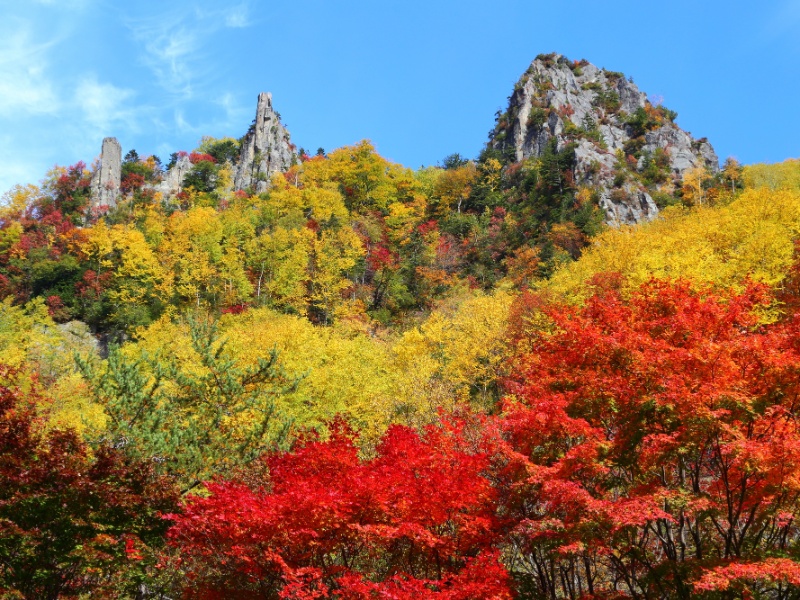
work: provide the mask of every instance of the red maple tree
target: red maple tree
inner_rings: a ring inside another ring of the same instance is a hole
[[[518,358],[502,423],[508,443],[506,510],[518,523],[508,539],[509,564],[522,586],[536,597],[617,597],[652,598],[685,597],[713,589],[725,589],[724,581],[736,579],[751,592],[773,592],[797,580],[796,562],[797,558],[799,531],[794,517],[800,508],[800,433],[797,422],[800,385],[800,340],[797,319],[769,326],[759,326],[758,309],[769,300],[764,287],[752,285],[741,294],[694,288],[687,283],[650,282],[626,300],[613,286],[601,287],[582,309],[528,301],[537,315],[517,313],[517,330],[525,320],[539,319],[524,346],[530,349]],[[762,565],[770,577],[751,577]]]
[[[191,597],[284,598],[409,598],[432,597],[452,600],[474,598],[509,598],[508,578],[493,547],[498,538],[494,490],[482,473],[488,468],[488,455],[471,446],[456,426],[427,429],[422,436],[408,428],[394,426],[387,432],[373,459],[361,460],[351,432],[338,425],[328,441],[311,440],[292,452],[267,457],[268,476],[238,482],[230,481],[208,484],[209,497],[191,497],[169,534],[173,545],[178,548],[192,585]]]
[[[160,515],[178,508],[178,492],[168,479],[156,475],[151,465],[130,459],[118,449],[104,445],[91,449],[74,430],[47,429],[38,412],[46,403],[28,383],[23,385],[14,369],[0,365],[0,543],[0,597],[48,599],[85,597],[113,598],[137,593],[139,586],[153,571],[157,556],[154,549],[162,545],[168,524]]]

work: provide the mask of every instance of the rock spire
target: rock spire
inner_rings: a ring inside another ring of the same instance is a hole
[[[242,140],[239,158],[235,166],[234,179],[234,188],[238,190],[251,188],[260,193],[265,190],[273,173],[288,170],[296,160],[296,155],[289,133],[280,121],[280,116],[274,110],[272,104],[272,94],[262,92],[258,97],[256,116],[252,125]]]
[[[122,155],[121,145],[116,137],[105,137],[103,141],[98,167],[92,177],[91,184],[92,206],[105,206],[112,207],[116,205],[117,197],[120,191]]]

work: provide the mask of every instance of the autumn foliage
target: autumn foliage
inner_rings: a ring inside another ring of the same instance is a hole
[[[402,427],[390,428],[372,459],[360,460],[350,431],[339,427],[327,441],[312,440],[290,453],[268,456],[264,475],[243,481],[220,481],[208,485],[210,496],[191,498],[170,532],[171,543],[178,548],[192,584],[192,597],[322,598],[333,594],[341,598],[509,598],[508,576],[493,548],[499,534],[495,505],[496,492],[483,475],[489,465],[489,455],[470,444],[458,427],[428,428],[423,435]]]
[[[233,190],[238,140],[205,138],[195,152],[174,154],[190,170],[178,193],[165,193],[159,159],[127,154],[116,205],[90,207],[91,173],[83,163],[52,170],[41,186],[17,186],[0,205],[0,366],[0,437],[0,598],[506,599],[800,598],[800,430],[800,274],[796,164],[742,169],[730,162],[718,176],[699,171],[667,184],[682,201],[646,225],[603,230],[598,190],[575,181],[575,147],[549,144],[540,157],[509,164],[509,155],[488,147],[475,162],[453,154],[440,166],[411,170],[383,159],[368,141],[305,159],[252,189]],[[664,151],[644,158],[626,151],[618,157],[632,177],[641,157],[649,178],[667,177]],[[644,132],[670,115],[647,108],[627,124]]]
[[[620,296],[618,279],[597,277],[594,295],[580,308],[527,300],[514,314],[531,350],[515,357],[503,413],[492,420],[428,428],[422,436],[400,426],[388,430],[373,459],[360,460],[350,432],[338,428],[329,441],[311,440],[289,454],[270,455],[264,469],[244,480],[210,483],[210,496],[190,499],[169,536],[179,550],[198,596],[214,598],[233,588],[256,597],[307,598],[439,597],[456,598],[523,597],[674,598],[726,592],[786,597],[800,581],[796,558],[799,531],[794,519],[800,503],[800,434],[796,421],[800,373],[798,321],[793,318],[762,326],[759,316],[771,298],[764,286],[752,285],[740,293],[693,287],[686,282],[651,281],[628,299]]]
[[[517,358],[503,425],[510,447],[521,456],[507,506],[518,522],[508,542],[523,585],[538,597],[583,595],[646,597],[682,597],[735,584],[758,592],[778,592],[797,580],[795,557],[799,532],[795,521],[800,499],[800,432],[797,425],[800,360],[796,319],[765,327],[758,324],[758,310],[768,299],[764,287],[752,285],[741,294],[693,288],[688,284],[651,281],[625,301],[616,290],[602,287],[579,309],[540,305],[536,308],[549,325],[531,333],[533,351]]]
[[[112,598],[136,590],[157,560],[156,550],[163,545],[164,533],[169,524],[161,515],[177,507],[177,494],[168,479],[155,476],[150,465],[130,460],[119,449],[103,446],[92,451],[73,430],[43,430],[43,420],[36,416],[37,394],[20,388],[17,371],[3,367],[0,371],[0,542],[0,597],[48,599],[80,597],[90,591],[96,597]]]

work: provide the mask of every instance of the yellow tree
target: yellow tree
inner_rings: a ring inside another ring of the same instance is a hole
[[[454,209],[460,214],[463,202],[467,200],[478,177],[478,172],[474,163],[470,161],[466,165],[451,169],[443,170],[436,181],[433,191],[433,196],[436,200],[436,214],[441,216]]]
[[[313,241],[309,265],[310,303],[314,319],[326,324],[330,323],[344,307],[345,303],[343,292],[353,285],[348,276],[365,253],[360,237],[349,226],[340,228],[323,230]]]
[[[344,418],[364,435],[362,441],[368,443],[376,441],[392,421],[391,401],[397,373],[392,364],[387,342],[343,325],[328,327],[315,326],[304,317],[284,314],[268,308],[256,308],[237,314],[223,315],[218,324],[220,337],[224,338],[226,355],[241,369],[251,369],[261,360],[269,359],[274,349],[287,377],[298,384],[274,399],[276,411],[289,419],[297,430],[317,429],[324,431],[328,423],[338,416]],[[186,377],[196,377],[204,371],[192,346],[188,323],[164,318],[143,331],[135,343],[128,344],[122,349],[127,357],[168,355]],[[237,426],[247,426],[248,415],[243,413]]]
[[[315,242],[315,233],[306,228],[296,229],[286,229],[282,227],[277,227],[270,231],[266,230],[251,241],[245,252],[247,264],[251,271],[254,281],[254,293],[258,304],[267,304],[276,308],[302,314],[306,312],[309,303],[308,290],[308,266]]]
[[[397,379],[395,395],[397,414],[409,422],[417,425],[429,422],[434,419],[439,408],[450,410],[458,403],[473,400],[483,407],[491,405],[494,401],[507,350],[505,330],[513,296],[505,292],[498,291],[490,295],[479,293],[458,299],[453,306],[445,306],[436,311],[421,325],[404,333],[392,347],[397,369],[402,376]]]
[[[107,226],[103,221],[92,227],[85,229],[82,236],[74,237],[75,251],[85,264],[97,273],[99,280],[107,278],[109,282],[104,292],[111,307],[111,321],[124,330],[129,331],[148,322],[159,314],[172,292],[172,278],[159,262],[158,258],[141,232],[124,225]]]
[[[542,287],[579,301],[591,293],[591,287],[585,283],[598,273],[617,272],[623,275],[624,290],[633,290],[652,277],[663,278],[681,277],[726,286],[740,286],[746,277],[772,285],[780,283],[793,259],[794,242],[800,232],[800,193],[784,189],[775,191],[763,187],[756,189],[747,189],[729,204],[721,206],[700,206],[689,209],[679,207],[663,210],[659,219],[638,226],[607,230],[595,238],[593,244],[585,249],[581,258],[556,272]]]
[[[30,184],[24,186],[20,185],[16,185],[9,190],[5,192],[0,200],[0,218],[4,219],[17,218],[24,212],[26,208],[30,207],[36,199],[42,195],[42,190],[37,186]]]
[[[169,218],[159,250],[159,255],[165,267],[171,272],[174,279],[174,291],[178,302],[189,302],[199,307],[204,301],[215,307],[225,303],[237,303],[247,301],[252,292],[252,287],[246,275],[242,254],[235,237],[226,239],[223,223],[218,213],[210,207],[195,207],[187,211],[175,213]]]
[[[23,306],[14,305],[12,297],[0,301],[0,363],[19,370],[18,384],[25,386],[34,384],[44,389],[43,402],[36,409],[45,416],[50,425],[64,425],[78,429],[103,427],[104,417],[101,406],[91,402],[81,381],[76,375],[73,357],[76,353],[85,356],[95,353],[97,343],[85,323],[73,322],[59,326],[49,317],[47,308],[42,298],[37,298]]]
[[[369,141],[365,140],[354,146],[347,146],[331,152],[328,159],[329,177],[339,184],[349,209],[355,212],[367,210],[385,210],[391,201],[397,197],[397,189],[389,175],[390,163],[374,151],[374,147]]]
[[[481,164],[480,172],[486,185],[490,191],[497,191],[500,185],[502,177],[502,165],[498,159],[490,158]]]
[[[278,173],[273,176],[270,189],[267,197],[258,203],[260,210],[260,221],[270,226],[278,225],[288,228],[300,227],[305,223],[303,191],[287,182],[283,174]]]
[[[735,158],[729,157],[724,163],[722,172],[724,179],[730,182],[731,188],[731,194],[735,194],[736,187],[742,179],[742,166]]]
[[[329,182],[321,187],[313,186],[304,187],[302,191],[302,207],[309,217],[322,224],[345,224],[349,222],[349,214],[342,195],[335,184]]]
[[[751,188],[766,187],[773,190],[784,189],[791,189],[796,191],[800,191],[800,159],[789,159],[780,163],[772,164],[759,163],[745,166],[743,169],[743,179],[746,186]]]
[[[236,350],[238,359],[247,364],[275,347],[287,372],[302,377],[295,392],[282,398],[281,410],[291,415],[298,427],[322,428],[336,416],[344,417],[356,428],[373,440],[377,439],[391,421],[389,402],[393,390],[391,384],[395,377],[386,342],[344,326],[320,327],[311,324],[307,319],[292,315],[282,315],[267,309],[256,309],[237,316],[229,315],[223,321],[223,330],[231,348]]]
[[[688,205],[700,205],[704,204],[705,198],[705,192],[704,185],[710,180],[711,176],[704,167],[698,166],[685,171],[683,175],[683,196],[684,202]]]
[[[279,225],[287,228],[304,226],[309,219],[325,224],[332,219],[341,224],[346,223],[350,218],[337,182],[311,177],[301,188],[289,182],[283,174],[277,173],[272,178],[270,190],[266,198],[258,202],[261,221],[269,226]]]

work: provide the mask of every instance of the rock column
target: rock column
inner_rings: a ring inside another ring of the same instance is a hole
[[[115,137],[108,137],[103,139],[99,165],[92,178],[91,187],[92,205],[96,207],[101,206],[112,207],[116,205],[116,201],[120,191],[122,154],[121,146]]]
[[[274,173],[289,170],[295,158],[295,153],[291,143],[289,133],[282,124],[272,105],[272,97],[270,93],[261,93],[258,97],[256,116],[253,124],[243,139],[239,158],[235,167],[234,188],[238,190],[251,188],[259,193],[267,189],[269,180]]]

